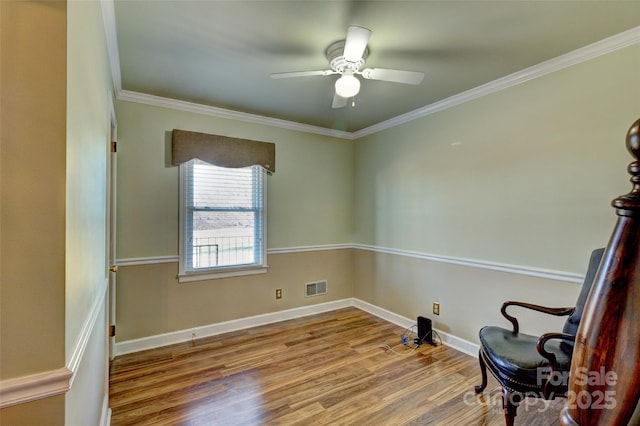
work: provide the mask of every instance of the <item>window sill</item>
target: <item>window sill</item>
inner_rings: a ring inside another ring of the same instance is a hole
[[[241,276],[261,274],[266,273],[269,268],[265,265],[252,268],[242,269],[236,269],[216,271],[197,272],[178,275],[178,280],[180,283],[187,282],[203,281],[208,280],[218,279]]]

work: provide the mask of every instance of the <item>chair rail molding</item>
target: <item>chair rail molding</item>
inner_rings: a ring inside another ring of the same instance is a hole
[[[361,244],[348,243],[344,244],[323,245],[276,248],[271,248],[266,251],[268,255],[318,251],[331,250],[356,249],[416,258],[430,261],[456,264],[469,267],[487,269],[502,272],[581,284],[585,276],[577,273],[501,263],[481,260],[460,258],[412,251]],[[155,256],[117,259],[117,265],[123,267],[130,266],[169,263],[177,263],[179,259],[177,255],[170,255],[166,256]]]
[[[70,390],[85,352],[89,340],[95,328],[98,316],[104,303],[108,287],[106,280],[86,318],[80,333],[76,340],[74,347],[65,367],[33,374],[0,381],[0,408],[21,404],[65,393]]]

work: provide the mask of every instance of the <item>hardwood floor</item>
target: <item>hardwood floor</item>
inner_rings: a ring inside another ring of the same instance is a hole
[[[414,351],[400,344],[402,328],[355,308],[339,310],[118,357],[113,360],[110,377],[110,406],[112,410],[111,425],[423,425],[504,425],[500,390],[496,381],[490,381],[485,394],[478,396],[473,393],[473,386],[481,383],[477,359],[444,346],[423,345]],[[528,400],[519,407],[516,425],[555,425],[563,400],[547,404],[539,400]]]

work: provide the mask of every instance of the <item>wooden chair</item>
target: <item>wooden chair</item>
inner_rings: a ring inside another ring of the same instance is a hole
[[[504,303],[501,310],[504,317],[512,323],[513,330],[492,326],[483,327],[479,332],[480,342],[479,360],[483,382],[474,388],[477,394],[483,392],[487,385],[487,367],[503,388],[503,406],[507,426],[513,426],[518,404],[526,397],[534,397],[553,399],[557,396],[565,397],[568,386],[568,373],[570,369],[574,342],[586,302],[597,270],[603,255],[604,249],[597,249],[592,252],[584,282],[575,307],[551,308],[527,303],[511,301]],[[556,316],[568,316],[561,333],[546,333],[539,337],[519,332],[519,320],[505,312],[509,306],[516,306]]]

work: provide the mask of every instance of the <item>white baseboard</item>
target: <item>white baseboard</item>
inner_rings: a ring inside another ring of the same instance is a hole
[[[364,311],[404,328],[408,328],[416,324],[416,321],[397,314],[377,306],[361,300],[354,298],[352,307],[353,306]]]
[[[477,357],[479,350],[479,344],[474,343],[461,338],[446,332],[436,329],[434,329],[440,336],[444,344],[473,357]]]
[[[232,320],[214,324],[187,329],[116,343],[116,356],[120,355],[159,347],[189,341],[193,339],[194,333],[196,338],[202,338],[282,321],[306,316],[352,306],[352,299],[343,299],[336,301],[330,302],[296,308]]]
[[[353,299],[353,306],[404,328],[408,328],[416,324],[416,321],[397,314],[359,299]],[[443,344],[471,356],[476,357],[479,350],[479,345],[475,343],[466,340],[454,335],[434,328],[434,330],[441,339]]]
[[[157,335],[116,343],[116,355],[121,355],[189,341],[193,339],[194,333],[197,339],[221,334],[306,316],[352,306],[404,328],[408,328],[415,324],[415,321],[356,298],[349,298],[336,301],[307,306],[244,318]],[[476,357],[479,349],[478,345],[448,333],[435,329],[444,344],[464,353]]]
[[[110,426],[111,422],[111,418],[112,410],[108,407],[109,402],[109,398],[108,394],[106,394],[103,400],[101,415],[99,423],[100,426]]]

